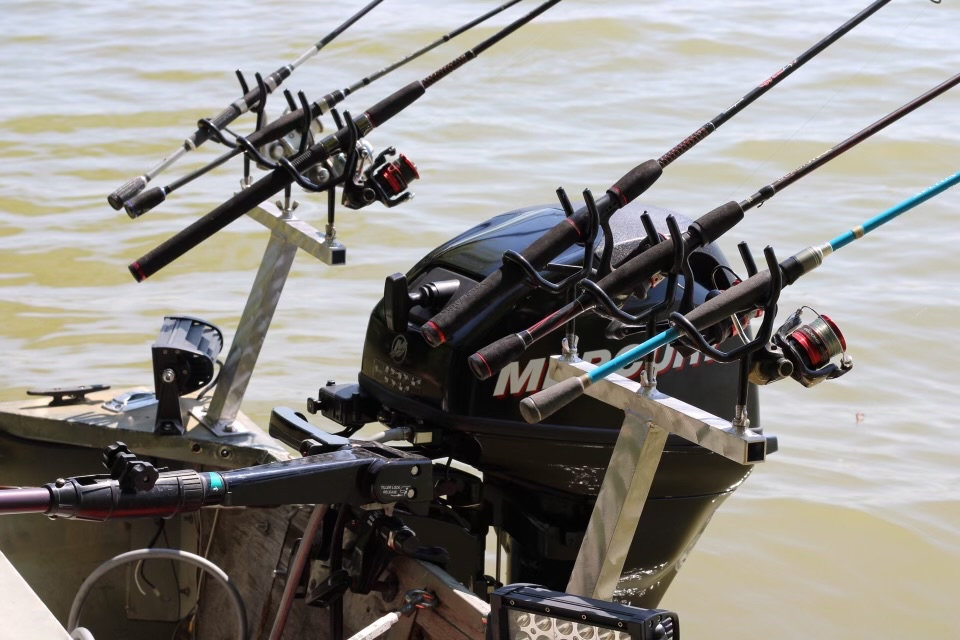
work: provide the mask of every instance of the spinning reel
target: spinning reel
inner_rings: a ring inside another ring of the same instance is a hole
[[[738,315],[732,315],[732,324],[745,343],[729,351],[722,351],[711,345],[707,337],[679,312],[670,315],[670,323],[696,348],[719,362],[740,362],[740,375],[737,406],[733,423],[738,426],[749,426],[745,410],[748,381],[762,386],[790,376],[808,388],[826,379],[836,378],[852,369],[852,360],[846,353],[846,343],[838,327],[829,317],[816,313],[816,319],[804,324],[800,317],[805,307],[798,308],[774,334],[773,325],[780,293],[784,285],[783,273],[772,248],[766,247],[764,253],[770,275],[770,283],[765,300],[758,302],[763,319],[754,339],[746,341],[746,332]],[[758,271],[745,242],[738,246],[749,275],[754,276]],[[839,365],[830,361],[839,355]]]
[[[245,137],[237,135],[225,127],[219,129],[207,118],[197,123],[213,139],[230,148],[241,148],[245,154],[244,184],[250,184],[250,161],[254,161],[259,169],[267,170],[284,169],[298,185],[310,192],[326,191],[341,183],[343,189],[342,204],[352,209],[359,209],[378,201],[389,207],[393,207],[411,198],[413,194],[408,189],[409,183],[420,177],[416,167],[403,153],[398,155],[394,147],[389,147],[376,156],[371,145],[361,137],[356,124],[347,111],[343,119],[336,109],[329,110],[338,130],[347,129],[348,134],[340,146],[345,149],[302,171],[297,170],[290,161],[314,144],[315,135],[324,131],[323,123],[312,115],[310,104],[303,92],[298,92],[297,101],[289,91],[284,90],[287,106],[282,118],[288,118],[298,111],[302,114],[299,127],[278,139],[269,141],[258,147]],[[262,99],[250,108],[257,116],[255,133],[260,131],[265,124],[264,107],[268,93],[260,73],[255,75]],[[248,92],[247,83],[239,70],[237,75],[243,90]],[[232,136],[232,141],[225,136],[224,131]]]

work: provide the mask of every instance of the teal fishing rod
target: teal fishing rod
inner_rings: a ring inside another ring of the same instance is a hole
[[[530,423],[540,422],[584,393],[586,388],[657,350],[683,337],[684,332],[674,325],[633,348],[584,374],[567,379],[523,399],[520,403],[521,415]],[[960,171],[924,190],[821,245],[809,246],[778,264],[782,286],[787,286],[819,266],[825,258],[906,212],[942,193],[960,182]],[[769,297],[772,278],[770,270],[760,272],[705,302],[684,316],[688,324],[699,330],[704,330],[730,317],[753,308]]]
[[[715,240],[739,223],[748,210],[758,207],[794,183],[960,83],[960,72],[935,87],[900,107],[777,180],[762,187],[742,201],[732,201],[719,206],[695,220],[675,242],[682,243],[683,249],[687,254]],[[486,379],[520,356],[533,344],[572,320],[596,308],[602,302],[592,290],[585,290],[572,301],[522,331],[505,336],[472,354],[467,361],[472,373],[480,380]],[[669,269],[674,259],[674,242],[659,242],[620,264],[594,284],[609,297],[633,293],[644,290],[658,279],[658,275]]]
[[[216,130],[222,129],[256,105],[260,104],[262,99],[261,88],[269,95],[298,67],[315,55],[332,41],[384,0],[373,0],[312,46],[291,63],[279,68],[264,79],[262,86],[258,84],[228,106],[221,113],[209,120],[209,124]],[[197,130],[185,139],[181,146],[172,154],[163,159],[149,171],[126,182],[107,197],[108,202],[113,209],[118,210],[122,208],[125,202],[140,193],[151,180],[186,154],[206,142],[211,136],[210,127],[198,125]]]
[[[643,193],[657,181],[665,168],[771,89],[887,4],[890,0],[876,0],[865,8],[747,93],[729,108],[723,111],[674,146],[657,159],[650,159],[638,165],[610,187],[595,201],[598,217],[604,221]],[[509,261],[494,271],[478,284],[448,304],[421,327],[422,338],[432,347],[437,347],[451,340],[460,332],[466,332],[468,324],[473,326],[482,321],[488,309],[496,308],[490,302],[507,290],[523,293],[533,287],[525,282],[523,270]],[[556,225],[518,254],[534,268],[540,271],[562,251],[587,237],[592,218],[588,207],[581,207]]]
[[[304,127],[305,120],[311,120],[324,115],[354,92],[372,83],[402,66],[416,59],[440,45],[447,42],[523,0],[511,0],[501,5],[446,34],[418,50],[345,88],[333,91],[308,106],[309,118],[305,119],[303,107],[292,110],[245,137],[251,146],[257,147],[279,139],[296,130]],[[162,187],[157,187],[144,191],[124,202],[124,209],[131,218],[137,218],[166,200],[166,196],[228,161],[242,152],[242,148],[238,147],[224,153],[206,165]]]
[[[331,156],[355,141],[357,135],[364,136],[408,107],[425,94],[432,86],[561,1],[547,0],[535,8],[422,79],[409,83],[374,105],[352,122],[354,130],[349,126],[329,135],[247,187],[128,266],[129,271],[137,281],[142,281],[298,179],[301,172]]]

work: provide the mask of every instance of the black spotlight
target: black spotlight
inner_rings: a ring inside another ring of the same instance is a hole
[[[497,589],[490,597],[491,610],[488,619],[487,640],[679,640],[679,622],[677,614],[666,610],[645,609],[553,591],[531,584],[513,584]]]
[[[208,384],[214,377],[216,359],[223,346],[223,335],[217,327],[204,321],[186,316],[166,316],[160,332],[152,348],[152,354],[155,386],[158,403],[154,433],[180,435],[185,431],[183,414],[179,398]]]

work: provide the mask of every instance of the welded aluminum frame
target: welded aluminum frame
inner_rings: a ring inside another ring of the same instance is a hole
[[[329,265],[345,264],[347,248],[337,240],[331,228],[328,236],[319,232],[309,223],[292,215],[296,205],[266,202],[247,212],[249,216],[269,229],[271,234],[226,359],[220,373],[214,394],[207,408],[197,407],[192,414],[217,436],[226,437],[244,434],[247,430],[237,419],[241,404],[261,350],[298,248]]]
[[[587,387],[586,394],[624,411],[625,416],[567,587],[568,593],[606,600],[612,600],[668,435],[673,433],[737,463],[747,465],[765,460],[767,441],[765,435],[747,428],[738,427],[705,411],[619,375],[614,374]],[[585,362],[567,362],[556,356],[551,359],[549,373],[553,379],[559,380],[589,372],[594,366]]]

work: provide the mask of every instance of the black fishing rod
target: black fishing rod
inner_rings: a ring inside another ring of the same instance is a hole
[[[498,14],[523,0],[512,0],[478,17],[409,55],[345,88],[331,92],[319,100],[309,105],[309,120],[320,117],[357,90],[370,84],[382,77]],[[126,201],[124,207],[128,215],[132,218],[138,217],[165,201],[167,195],[207,173],[241,153],[242,149],[238,147],[226,152],[208,164],[162,187],[156,187],[145,191]],[[303,126],[305,120],[303,109],[300,108],[287,113],[246,137],[248,141],[254,148],[279,139]]]
[[[137,281],[142,281],[227,225],[292,183],[296,172],[300,172],[329,157],[345,146],[354,136],[349,127],[345,127],[315,144],[289,162],[287,167],[279,167],[219,206],[127,267]],[[352,122],[360,136],[366,135],[417,100],[432,86],[501,40],[560,2],[560,0],[548,0],[518,19],[421,80],[412,82],[379,102]]]
[[[670,268],[674,258],[674,242],[682,242],[684,255],[716,239],[740,221],[746,211],[760,205],[793,183],[960,83],[960,73],[899,108],[774,182],[763,187],[743,201],[732,201],[718,207],[695,221],[680,238],[658,243],[625,262],[595,284],[610,297],[630,293],[654,279],[660,273]],[[560,309],[550,314],[527,329],[500,339],[468,357],[469,368],[478,379],[485,380],[518,357],[532,344],[573,319],[597,307],[599,303],[594,293],[588,290]]]
[[[564,380],[522,400],[520,404],[521,413],[528,422],[539,422],[584,393],[585,389],[596,382],[682,337],[685,330],[682,326],[687,324],[700,332],[730,317],[755,308],[768,298],[775,275],[768,271],[762,271],[705,302],[684,316],[685,320],[680,329],[674,326],[650,338],[641,344],[585,374]],[[779,286],[787,286],[819,266],[826,257],[913,208],[945,191],[960,182],[960,171],[910,198],[821,245],[808,247],[779,263]]]
[[[107,197],[108,202],[113,209],[118,210],[122,208],[125,202],[139,193],[157,175],[170,166],[185,154],[198,147],[211,137],[210,127],[206,126],[198,126],[197,130],[183,141],[182,146],[147,172],[130,180],[122,185]],[[316,43],[291,63],[277,69],[263,81],[263,88],[267,94],[272,93],[296,68],[315,55],[328,44],[384,0],[373,0]],[[261,89],[259,84],[232,103],[209,122],[216,130],[221,130],[262,100]]]
[[[656,160],[651,159],[639,165],[609,188],[603,196],[596,200],[596,208],[603,221],[644,192],[660,177],[662,170],[746,107],[889,2],[891,0],[877,0],[757,86],[728,109],[722,112],[680,142]],[[489,275],[477,285],[445,307],[421,327],[421,334],[429,345],[436,347],[448,341],[469,322],[473,322],[484,315],[486,309],[493,309],[491,302],[502,289],[510,287],[529,288],[525,283],[523,271],[516,265],[508,262]],[[587,207],[582,207],[551,229],[521,252],[521,256],[537,270],[544,268],[554,257],[586,236],[591,217]],[[625,181],[631,185],[631,189],[624,189]]]

